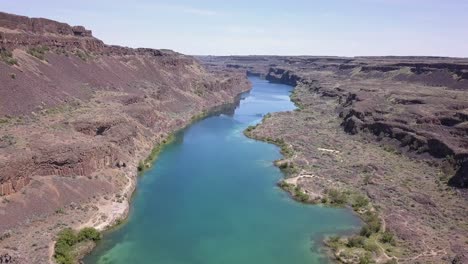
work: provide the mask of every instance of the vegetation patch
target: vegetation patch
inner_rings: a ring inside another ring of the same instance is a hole
[[[395,241],[394,236],[393,234],[387,231],[381,234],[380,241],[383,243],[388,243],[392,245],[395,245]]]
[[[293,163],[288,161],[289,160],[277,160],[276,162],[275,160],[275,165],[288,177],[295,175],[299,172],[299,168]]]
[[[309,195],[303,192],[300,187],[290,184],[285,181],[280,181],[278,184],[279,187],[284,190],[291,194],[292,198],[297,201],[304,203],[308,203],[310,202]]]
[[[91,54],[86,51],[80,50],[78,49],[73,52],[73,53],[82,60],[85,61],[91,60],[94,57]]]
[[[364,196],[360,194],[357,194],[354,198],[352,202],[352,207],[356,210],[360,209],[361,208],[367,207],[369,204],[369,200]]]
[[[0,125],[5,124],[6,124],[10,123],[10,119],[8,118],[0,118]]]
[[[95,242],[101,239],[101,233],[95,229],[90,227],[87,227],[82,229],[78,232],[70,228],[64,229],[58,233],[56,242],[54,255],[55,261],[59,264],[72,264],[76,262],[77,255],[75,251],[82,243],[89,242]]]
[[[170,134],[169,136],[162,140],[162,142],[154,147],[146,159],[140,161],[137,167],[138,171],[141,172],[151,167],[152,164],[154,163],[161,152],[164,146],[172,142],[175,138],[174,134]]]
[[[2,135],[4,136],[0,137],[0,148],[2,148],[10,146],[16,144],[16,140],[14,136],[10,134],[6,134],[8,135]]]
[[[146,166],[143,160],[140,160],[137,167],[138,171],[143,171],[146,167]]]
[[[375,263],[372,256],[377,256],[391,252],[397,254],[398,250],[396,240],[393,234],[389,231],[382,230],[382,225],[381,220],[376,210],[375,210],[367,197],[358,192],[333,188],[326,191],[326,196],[321,202],[334,206],[341,206],[350,205],[353,209],[360,217],[364,223],[358,235],[354,235],[348,237],[332,236],[325,240],[325,244],[332,249],[337,259],[344,263],[352,262],[353,263]]]
[[[250,133],[258,126],[256,125],[251,125],[247,127],[244,131],[244,135],[248,136],[249,138]]]
[[[49,50],[49,48],[45,46],[38,46],[31,48],[27,50],[27,53],[41,60],[45,61],[45,55]]]
[[[327,202],[332,205],[341,206],[343,206],[347,204],[348,200],[348,195],[346,192],[336,189],[332,188],[334,189],[328,189],[326,193],[328,197]]]
[[[348,193],[347,199],[354,209],[360,216],[365,223],[365,225],[360,230],[359,235],[355,235],[348,237],[331,236],[325,242],[327,246],[331,248],[335,254],[335,257],[340,261],[346,263],[351,259],[357,260],[357,263],[374,263],[372,256],[378,256],[389,252],[398,253],[396,241],[392,232],[382,230],[382,224],[380,218],[369,202],[364,196],[351,193]],[[331,192],[339,197],[345,192]],[[387,263],[395,263],[396,259],[392,259]]]
[[[0,60],[9,65],[16,65],[18,64],[17,60],[13,58],[13,54],[9,51],[5,49],[0,49]]]
[[[361,236],[353,236],[349,237],[346,245],[351,248],[355,247],[358,248],[363,248],[365,243],[365,238]]]
[[[295,105],[297,107],[296,111],[300,111],[304,109],[304,106],[301,101],[300,96],[299,94],[298,96],[298,89],[295,88],[291,94],[290,96],[291,100]]]
[[[294,152],[293,148],[287,144],[285,143],[284,139],[275,139],[268,137],[264,138],[258,138],[258,140],[264,141],[278,146],[280,149],[281,154],[286,158],[290,158],[293,156]],[[247,135],[251,135],[248,133],[250,132],[256,127],[252,128],[249,127],[243,132]],[[247,130],[247,134],[246,132]]]
[[[306,193],[302,192],[302,191],[298,186],[294,188],[294,193],[293,197],[297,200],[304,203],[309,201],[309,197]]]
[[[382,230],[382,223],[380,217],[367,196],[352,188],[346,189],[337,187],[333,187],[324,191],[324,195],[321,201],[324,205],[342,207],[347,206],[351,207],[361,218],[365,224],[357,235],[349,236],[335,236],[328,238],[325,242],[328,247],[331,248],[338,261],[345,263],[374,263],[376,257],[387,255],[391,252],[394,257],[401,253],[396,246],[396,241],[391,232]],[[300,168],[292,159],[296,154],[293,148],[282,139],[273,138],[266,136],[260,136],[255,129],[259,129],[257,125],[247,127],[244,131],[245,135],[251,138],[268,142],[279,146],[285,159],[274,162],[286,175],[298,172]],[[292,198],[300,202],[311,202],[309,195],[299,187],[286,181],[279,181],[278,186],[289,193]],[[293,93],[291,96],[300,110],[303,106],[299,98]],[[368,183],[370,180],[370,176],[364,181]]]
[[[192,122],[194,122],[200,120],[204,118],[208,115],[208,112],[204,111],[202,111],[202,112],[196,115],[192,116],[191,121]]]
[[[70,102],[72,103],[68,103],[59,105],[52,107],[46,108],[41,110],[40,113],[41,115],[46,116],[61,114],[66,113],[70,113],[76,109],[80,106],[80,103],[78,102]]]
[[[0,127],[5,126],[7,126],[13,124],[19,125],[23,124],[28,121],[28,118],[26,118],[23,116],[17,116],[13,117],[8,115],[4,115],[6,116],[0,118]]]

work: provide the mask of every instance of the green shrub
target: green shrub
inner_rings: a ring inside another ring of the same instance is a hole
[[[281,169],[287,169],[289,164],[287,163],[289,162],[280,162],[278,167]]]
[[[75,231],[74,231],[70,228],[66,228],[59,232],[58,235],[57,243],[59,242],[63,242],[68,245],[71,246],[75,244],[78,241],[77,238]]]
[[[283,189],[288,190],[293,186],[285,181],[280,181],[278,184],[279,187]]]
[[[360,248],[364,247],[365,238],[361,236],[353,236],[348,238],[347,246],[350,247],[355,247]]]
[[[87,241],[98,241],[101,237],[100,233],[94,228],[84,228],[77,233],[70,228],[65,228],[58,233],[54,251],[54,256],[56,263],[61,264],[72,264],[76,263],[74,254],[73,253],[73,247],[80,242]]]
[[[365,241],[364,248],[366,251],[373,252],[377,252],[379,251],[379,247],[375,242],[375,241],[369,239]]]
[[[369,227],[370,226],[366,225],[362,227],[360,231],[360,235],[365,237],[369,237],[371,236],[373,232]]]
[[[94,228],[90,227],[86,227],[79,231],[77,238],[79,242],[84,241],[97,241],[101,239],[101,235],[99,231],[98,231]]]
[[[296,187],[294,190],[294,197],[298,200],[302,202],[307,202],[309,200],[309,196],[301,191],[299,187]]]
[[[370,254],[368,253],[365,254],[360,256],[359,259],[359,264],[367,264],[374,263]]]
[[[9,65],[16,65],[18,64],[17,60],[13,58],[13,54],[5,49],[0,49],[0,60],[4,62]]]
[[[279,145],[281,149],[280,151],[283,156],[288,157],[292,157],[294,154],[294,150],[283,142],[284,143],[279,144]]]
[[[71,247],[65,244],[57,242],[55,246],[55,252],[54,257],[56,261],[57,264],[73,264],[75,263],[73,254],[71,252]]]
[[[347,197],[346,193],[340,191],[336,189],[332,189],[328,190],[328,195],[330,202],[330,203],[338,205],[343,205],[347,203]]]
[[[145,169],[145,165],[143,161],[140,160],[138,164],[138,168],[137,166],[138,171],[143,171]]]
[[[353,202],[352,207],[356,209],[362,208],[368,205],[369,204],[369,200],[365,197],[364,196],[359,194],[355,197]]]
[[[72,246],[76,244],[78,240],[77,239],[76,233],[70,228],[66,228],[58,233],[58,237],[55,245],[55,249],[54,258],[55,258],[57,263],[60,264],[73,264],[74,262],[74,258],[72,252]]]
[[[245,132],[250,132],[256,128],[256,125],[250,125],[252,126],[248,126],[245,130]]]
[[[81,60],[86,61],[92,58],[91,54],[88,53],[88,52],[80,50],[75,50],[74,53],[75,55],[81,59]]]
[[[383,232],[381,237],[380,240],[381,242],[386,243],[393,244],[395,243],[394,236],[391,232],[385,231],[387,232]]]
[[[45,55],[48,50],[49,52],[49,48],[45,46],[38,46],[36,47],[35,47],[28,49],[27,53],[41,60],[45,60]]]
[[[381,227],[381,223],[380,219],[377,214],[372,212],[368,211],[363,216],[364,221],[366,222],[370,230],[374,233],[375,233],[379,232]]]

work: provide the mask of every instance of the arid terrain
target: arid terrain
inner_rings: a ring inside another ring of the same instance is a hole
[[[171,133],[189,124],[194,117],[204,114],[214,107],[233,102],[239,93],[248,90],[250,86],[244,74],[208,71],[193,58],[169,50],[135,49],[107,45],[92,36],[92,32],[80,26],[72,26],[51,20],[31,18],[0,13],[0,238],[0,258],[11,263],[47,263],[51,261],[54,249],[52,243],[57,233],[65,227],[78,228],[88,226],[102,229],[117,223],[125,216],[128,209],[128,201],[134,189],[138,170],[148,166],[158,149],[158,145],[163,144]]]
[[[291,97],[299,108],[295,111],[268,115],[260,125],[247,129],[246,134],[251,137],[271,142],[280,146],[285,158],[276,163],[289,177],[278,184],[299,201],[352,207],[366,223],[359,235],[348,237],[331,237],[326,242],[334,258],[345,263],[468,263],[468,196],[466,190],[468,184],[468,59],[425,57],[358,57],[354,58],[324,57],[235,56],[231,57],[199,57],[211,69],[232,69],[263,77],[271,81],[297,86]]]
[[[54,243],[58,232],[67,227],[75,228],[92,227],[102,230],[121,222],[128,212],[129,200],[134,190],[138,172],[149,166],[171,134],[216,107],[235,102],[239,94],[251,88],[245,74],[257,75],[271,81],[296,86],[292,98],[299,108],[295,111],[267,115],[259,126],[249,128],[244,132],[250,137],[271,142],[281,147],[285,159],[276,162],[288,178],[278,184],[299,201],[337,206],[350,206],[366,223],[360,233],[346,237],[329,237],[325,242],[333,258],[344,263],[468,263],[468,59],[432,57],[298,57],[264,56],[192,57],[168,50],[136,49],[105,44],[85,28],[40,18],[30,18],[0,12],[0,263],[53,263]],[[90,245],[82,245],[81,253],[88,251]]]

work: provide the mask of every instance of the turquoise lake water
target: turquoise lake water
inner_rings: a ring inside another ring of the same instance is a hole
[[[88,264],[98,263],[129,264],[149,263],[162,264],[292,264],[328,263],[327,259],[321,253],[321,240],[324,234],[331,234],[355,230],[361,223],[349,210],[302,204],[294,201],[275,184],[284,176],[272,162],[282,157],[277,146],[246,138],[242,132],[247,126],[260,122],[265,113],[292,110],[296,107],[290,100],[291,86],[270,83],[258,78],[250,77],[254,88],[248,93],[243,94],[239,105],[233,113],[209,117],[193,124],[178,134],[175,141],[165,147],[153,168],[144,173],[139,180],[137,190],[132,201],[128,222],[115,230],[105,233],[104,238],[84,261]]]

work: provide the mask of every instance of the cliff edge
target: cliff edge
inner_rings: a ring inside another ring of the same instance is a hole
[[[154,147],[163,144],[171,133],[190,123],[193,117],[205,113],[214,107],[233,102],[238,94],[249,89],[250,85],[244,74],[227,71],[209,71],[194,58],[168,50],[138,49],[107,45],[93,36],[91,31],[81,26],[74,26],[42,18],[30,18],[0,12],[0,200],[0,255],[12,256],[16,263],[44,263],[51,260],[51,245],[56,233],[64,227],[94,226],[101,229],[118,222],[128,211],[128,201],[135,186],[137,167],[147,167],[151,161],[146,158]]]

